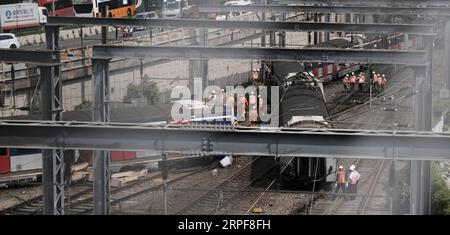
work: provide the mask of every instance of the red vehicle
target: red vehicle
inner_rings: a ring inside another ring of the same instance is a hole
[[[5,174],[16,173],[20,173],[28,171],[38,170],[42,169],[42,149],[28,149],[6,148],[0,148],[0,177]],[[137,158],[137,153],[132,151],[111,151],[110,154],[112,162],[118,162],[122,161],[133,160]],[[79,162],[87,162],[91,164],[93,163],[93,151],[83,150],[79,150]]]
[[[75,16],[75,13],[73,5],[72,0],[37,0],[38,5],[41,7],[45,7],[48,9],[49,15],[50,16]],[[54,13],[53,11],[54,8]]]

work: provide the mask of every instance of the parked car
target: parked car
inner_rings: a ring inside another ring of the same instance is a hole
[[[225,20],[228,18],[229,18],[241,15],[245,13],[245,12],[231,12],[227,13],[220,13],[216,16],[216,20]],[[241,0],[237,1],[229,1],[223,4],[226,5],[235,5],[242,6],[254,4],[254,2],[245,0]]]
[[[138,19],[157,19],[159,18],[159,14],[158,16],[157,12],[144,12],[136,14],[135,18]],[[136,31],[148,29],[146,27],[142,26],[135,26],[134,29]]]
[[[14,34],[6,33],[1,33],[0,36],[0,48],[19,48],[20,46],[20,45],[15,35]]]

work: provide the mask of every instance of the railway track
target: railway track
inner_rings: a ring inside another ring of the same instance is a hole
[[[85,183],[83,184],[78,184],[70,187],[70,190],[65,190],[65,208],[66,214],[78,215],[79,214],[90,214],[93,210],[93,187],[92,183]],[[122,187],[111,189],[111,198],[115,198],[111,202],[111,206],[147,192],[162,188],[162,183],[148,183],[162,176],[158,173],[151,176],[128,184]],[[42,203],[42,196],[39,196],[32,199],[0,212],[3,215],[38,215],[43,213]],[[169,180],[169,182],[175,182],[204,170],[206,168],[202,168],[199,170],[181,174],[173,179]],[[128,191],[130,192],[125,195],[123,193]],[[120,197],[114,197],[120,194]]]
[[[43,202],[42,195],[33,198],[29,200],[18,204],[10,208],[4,210],[0,212],[1,215],[36,215],[44,213],[42,208]],[[70,192],[65,191],[65,198],[66,210],[68,205],[69,200],[78,200],[78,198],[83,197],[87,193],[92,190],[92,184],[88,183],[83,184],[79,184],[72,186]]]
[[[266,157],[257,157],[241,169],[202,195],[196,199],[190,202],[185,206],[178,210],[175,214],[195,215],[200,214],[214,214],[238,195],[240,194],[240,190],[245,190],[254,184],[264,176],[273,170],[275,166],[273,159]]]
[[[363,194],[363,196],[356,196],[354,200],[350,200],[349,196],[345,196],[334,198],[334,195],[326,194],[319,197],[314,201],[312,206],[308,207],[307,214],[316,215],[347,215],[364,214],[366,207],[374,194],[376,185],[383,170],[385,165],[385,160],[361,160],[356,163],[358,172],[360,172],[362,176],[361,180],[358,184],[358,194]],[[311,205],[311,202],[307,203]]]

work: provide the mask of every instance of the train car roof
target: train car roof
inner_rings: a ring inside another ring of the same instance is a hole
[[[352,43],[349,39],[345,38],[336,38],[334,39],[316,44],[315,45],[307,46],[309,48],[317,47],[324,48],[348,48],[353,46],[353,45],[357,45],[355,43],[356,39],[353,44],[352,46]]]
[[[273,68],[273,73],[277,78],[282,79],[288,78],[290,77],[292,73],[296,73],[304,72],[303,64],[299,62],[293,61],[274,61],[272,62]]]

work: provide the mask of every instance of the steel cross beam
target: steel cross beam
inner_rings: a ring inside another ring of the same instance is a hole
[[[36,50],[14,49],[0,49],[0,61],[10,63],[26,63],[40,65],[44,65],[48,66],[57,65],[60,63],[60,54],[58,51],[42,50]]]
[[[450,16],[450,7],[393,7],[371,6],[329,6],[307,5],[234,5],[206,4],[198,6],[199,12],[225,12],[223,13],[232,12],[291,12],[314,13],[345,13],[368,14],[384,14],[407,15],[433,15]]]
[[[237,21],[217,20],[165,19],[132,19],[110,18],[96,18],[74,17],[48,17],[48,25],[81,25],[85,26],[96,25],[104,25],[109,26],[126,25],[156,27],[198,28],[250,29],[282,30],[293,31],[321,31],[359,33],[371,33],[375,32],[382,33],[404,33],[429,36],[436,36],[436,30],[434,25],[428,24],[364,24],[342,23],[301,22],[289,22],[283,21],[279,22],[271,21]]]
[[[401,0],[397,1],[387,0],[373,0],[375,1],[369,0],[279,0],[279,3],[284,4],[315,4],[338,5],[364,5],[377,6],[381,5],[386,6],[450,6],[450,2],[446,0]]]
[[[280,156],[309,157],[325,157],[348,158],[410,160],[450,160],[450,134],[446,133],[438,134],[431,132],[352,130],[320,129],[255,128],[230,128],[183,126],[166,127],[162,126],[150,126],[134,124],[59,122],[17,121],[2,121],[0,125],[0,146],[6,146],[22,148],[41,148],[115,150],[126,150],[137,151],[152,150],[164,152],[219,154],[255,155],[272,156],[276,154]],[[203,152],[205,141],[209,144],[211,151]]]
[[[228,47],[175,47],[153,46],[149,47],[127,46],[107,46],[99,45],[93,47],[93,59],[109,59],[114,57],[129,58],[142,58],[149,57],[165,59],[226,59],[271,60],[290,61],[288,60],[315,62],[363,63],[382,64],[425,65],[428,63],[427,52],[422,50],[416,51],[369,50],[361,50],[314,48],[295,49],[279,48],[250,48]]]

